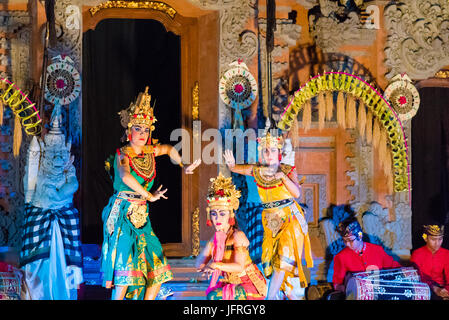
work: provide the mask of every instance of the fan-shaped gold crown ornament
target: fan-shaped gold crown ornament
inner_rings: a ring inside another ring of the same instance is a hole
[[[208,188],[207,199],[208,207],[206,208],[207,214],[207,220],[206,224],[211,227],[212,223],[210,217],[210,210],[221,210],[231,210],[230,215],[229,224],[234,226],[235,222],[235,216],[234,211],[238,209],[239,205],[239,200],[241,193],[235,186],[232,182],[232,177],[226,178],[220,172],[218,178],[211,178],[210,181],[211,182]]]
[[[154,111],[154,103],[151,107],[151,96],[148,92],[149,88],[147,85],[144,92],[139,93],[135,103],[131,103],[127,109],[122,110],[119,114],[121,118],[121,125],[125,128],[130,128],[135,125],[142,125],[146,126],[150,128],[150,132],[155,130],[154,124],[157,120],[154,116],[153,109]]]
[[[208,208],[220,208],[233,210],[237,210],[239,206],[239,200],[241,193],[235,186],[232,182],[232,177],[226,178],[220,173],[217,178],[211,178],[207,196]]]

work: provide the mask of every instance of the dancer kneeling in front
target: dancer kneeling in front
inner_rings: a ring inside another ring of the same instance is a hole
[[[211,179],[207,199],[208,204],[207,213],[208,218],[207,222],[209,226],[213,225],[216,231],[213,238],[207,245],[197,260],[197,267],[199,272],[204,272],[211,275],[210,284],[206,292],[208,300],[261,300],[265,298],[267,289],[266,282],[262,274],[255,264],[253,264],[248,251],[249,241],[243,232],[239,230],[235,219],[234,212],[239,206],[240,191],[236,190],[231,178],[226,178],[220,173],[219,177]],[[224,278],[219,280],[220,275]]]

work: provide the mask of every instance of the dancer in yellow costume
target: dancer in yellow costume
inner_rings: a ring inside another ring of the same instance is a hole
[[[224,156],[228,168],[233,172],[254,177],[264,209],[262,213],[262,221],[264,229],[264,238],[262,246],[262,261],[264,274],[270,281],[267,296],[267,300],[274,300],[281,289],[289,299],[299,299],[294,296],[293,283],[295,278],[299,277],[301,289],[307,287],[307,281],[301,264],[303,251],[308,268],[313,267],[313,263],[307,223],[302,209],[294,199],[299,197],[301,191],[296,172],[295,167],[280,163],[283,138],[273,136],[268,133],[264,136],[258,139],[261,164],[255,165],[241,165],[235,164],[235,158],[230,150],[226,150]]]

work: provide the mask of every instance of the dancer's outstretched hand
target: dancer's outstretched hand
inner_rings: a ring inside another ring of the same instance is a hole
[[[233,154],[231,150],[227,149],[229,150],[225,150],[224,154],[224,158],[225,162],[228,167],[228,168],[232,169],[235,165],[235,159]]]
[[[190,165],[185,169],[185,173],[187,174],[191,174],[195,173],[193,172],[201,163],[201,159],[198,159],[196,160]]]
[[[207,276],[207,277],[209,280],[211,276],[214,271],[214,269],[212,269],[208,266],[206,266],[202,268],[197,270],[197,272],[200,272]]]
[[[153,193],[149,200],[150,202],[154,202],[160,199],[160,198],[167,199],[168,199],[164,194],[166,193],[167,189],[161,190],[162,186],[161,184],[158,189]]]

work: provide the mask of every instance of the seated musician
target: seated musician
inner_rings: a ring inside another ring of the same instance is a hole
[[[444,227],[439,225],[423,225],[424,232],[423,235],[426,245],[415,250],[411,256],[411,261],[418,270],[422,281],[428,284],[431,290],[431,300],[449,300],[449,250],[445,249],[441,247],[443,241],[444,231]]]
[[[338,225],[337,230],[342,237],[346,247],[334,257],[334,264],[333,283],[335,290],[345,292],[345,277],[349,271],[351,273],[366,271],[400,267],[400,264],[387,254],[381,246],[365,242],[362,239],[363,232],[361,226],[355,218],[349,218]]]

